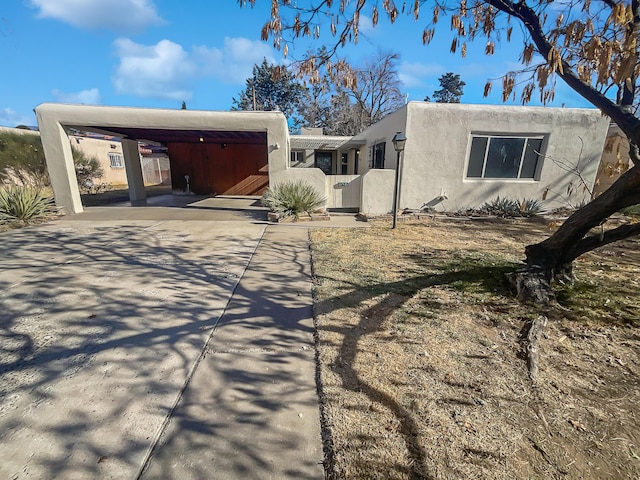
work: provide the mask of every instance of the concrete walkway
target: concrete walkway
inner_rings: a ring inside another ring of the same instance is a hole
[[[0,478],[128,479],[145,478],[194,478],[239,479],[323,478],[322,454],[315,377],[308,226],[268,226],[249,215],[232,221],[210,221],[215,212],[207,207],[188,212],[183,221],[176,209],[167,220],[161,207],[143,209],[106,207],[46,224],[0,235]]]

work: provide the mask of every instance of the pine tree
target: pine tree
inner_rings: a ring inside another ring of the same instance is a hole
[[[254,65],[252,77],[247,79],[245,89],[239,93],[238,98],[233,98],[232,110],[282,111],[287,118],[291,130],[297,130],[302,122],[301,108],[306,104],[309,94],[305,87],[295,79],[294,74],[284,65],[270,65],[265,58],[261,65]]]
[[[460,103],[460,100],[463,94],[463,87],[467,84],[460,79],[460,75],[449,72],[439,77],[440,89],[433,92],[433,100],[438,103]]]

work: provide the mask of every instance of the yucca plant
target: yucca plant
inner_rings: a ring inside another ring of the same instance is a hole
[[[7,222],[17,220],[27,221],[47,216],[55,211],[52,198],[44,197],[40,190],[22,186],[16,185],[7,187],[0,187],[0,222]]]
[[[284,217],[291,216],[297,217],[304,212],[310,213],[314,210],[322,206],[326,203],[326,198],[319,193],[311,184],[301,181],[288,181],[270,186],[262,197],[262,203],[268,207],[273,211]]]

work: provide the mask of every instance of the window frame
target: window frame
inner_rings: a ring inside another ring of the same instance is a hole
[[[125,167],[124,162],[124,157],[121,153],[108,152],[108,156],[110,163],[110,168],[116,168],[120,169]],[[117,162],[113,161],[117,159]]]
[[[295,167],[300,164],[304,164],[305,156],[305,150],[291,150],[290,155],[290,166]]]
[[[523,182],[540,181],[540,176],[544,161],[544,155],[546,150],[548,138],[548,134],[542,133],[486,133],[474,132],[469,135],[468,147],[463,175],[465,181],[514,181]],[[516,177],[489,177],[485,176],[487,165],[487,160],[492,139],[520,139],[524,140]],[[476,138],[487,138],[482,164],[481,176],[469,176],[469,169],[472,157],[473,140]],[[529,177],[521,177],[528,144],[530,140],[535,140],[540,141],[540,147],[534,171],[533,176]]]
[[[370,169],[384,169],[386,161],[386,141],[378,141],[370,146]],[[376,152],[381,150],[381,162],[380,166],[376,166]]]

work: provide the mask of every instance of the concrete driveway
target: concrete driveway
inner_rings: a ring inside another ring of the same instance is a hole
[[[0,235],[0,478],[128,479],[151,478],[322,478],[322,456],[315,378],[307,229],[280,226],[272,227],[230,207],[233,221],[203,203],[200,208],[180,209],[162,205],[156,208],[106,207],[89,209],[86,213]]]

